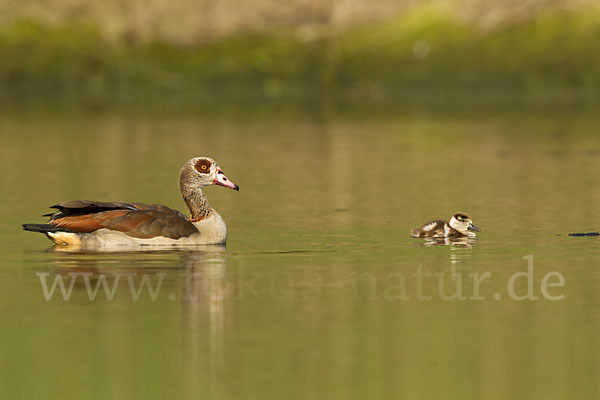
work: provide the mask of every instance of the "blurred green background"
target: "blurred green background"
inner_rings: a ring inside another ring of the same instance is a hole
[[[397,102],[443,104],[456,102],[506,104],[525,103],[582,106],[598,101],[600,82],[600,4],[593,0],[495,0],[381,0],[374,2],[363,0],[291,0],[282,4],[274,0],[171,1],[165,0],[62,1],[2,0],[0,4],[0,92],[3,100],[51,98],[76,103],[83,99],[109,104],[157,99],[189,104],[267,100],[376,103]]]

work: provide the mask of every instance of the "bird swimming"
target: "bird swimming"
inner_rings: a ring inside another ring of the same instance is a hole
[[[203,191],[206,186],[217,185],[238,191],[239,187],[227,178],[214,159],[207,157],[196,157],[187,161],[180,170],[179,179],[179,188],[185,202],[191,213],[190,218],[178,211],[163,205],[123,202],[110,202],[83,200],[76,200],[59,203],[50,207],[58,210],[45,216],[51,217],[47,224],[22,224],[24,230],[43,233],[57,245],[84,247],[140,245],[186,245],[225,244],[227,237],[227,227],[221,215],[209,205]]]
[[[472,237],[476,236],[476,232],[480,232],[480,229],[474,225],[471,219],[467,214],[461,212],[457,212],[447,221],[441,220],[436,220],[426,223],[421,227],[411,231],[411,236],[417,238],[436,238],[459,237]]]

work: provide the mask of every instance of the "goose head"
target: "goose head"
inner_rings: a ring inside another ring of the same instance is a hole
[[[233,189],[239,192],[239,186],[230,181],[225,175],[214,159],[207,157],[196,157],[187,161],[182,168],[180,172],[180,187],[182,191],[188,188],[201,188],[212,185],[217,185]]]
[[[456,212],[451,218],[449,222],[449,226],[463,234],[471,236],[474,235],[474,232],[480,232],[480,229],[474,225],[470,217],[466,214],[461,212]]]

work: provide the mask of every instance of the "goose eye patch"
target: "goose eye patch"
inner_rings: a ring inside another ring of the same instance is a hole
[[[207,160],[201,159],[196,162],[195,167],[196,170],[201,173],[206,173],[210,172],[211,162]]]

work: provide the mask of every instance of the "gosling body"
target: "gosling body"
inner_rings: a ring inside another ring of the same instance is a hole
[[[480,232],[480,229],[474,225],[470,217],[466,214],[461,212],[457,212],[447,221],[441,220],[441,219],[432,221],[425,224],[421,227],[411,231],[411,236],[417,238],[437,238],[476,237],[476,232]]]

